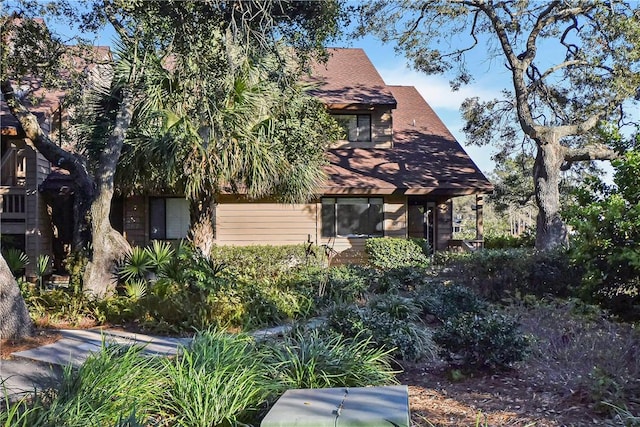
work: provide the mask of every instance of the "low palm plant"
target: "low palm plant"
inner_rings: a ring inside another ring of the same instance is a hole
[[[36,274],[38,282],[38,285],[41,290],[43,289],[44,281],[44,277],[49,270],[50,264],[50,258],[48,255],[44,255],[40,254],[42,255],[38,255],[36,263]]]
[[[22,274],[25,267],[29,262],[28,256],[22,251],[14,248],[8,248],[3,254],[4,257],[14,277],[18,278]]]
[[[130,253],[125,258],[122,264],[118,270],[118,274],[121,280],[126,283],[127,282],[145,278],[145,275],[151,271],[152,263],[150,255],[144,248],[138,247],[133,247]]]

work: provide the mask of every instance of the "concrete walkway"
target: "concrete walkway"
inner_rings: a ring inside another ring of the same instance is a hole
[[[59,330],[62,338],[55,343],[12,354],[13,358],[9,360],[0,360],[0,397],[7,395],[13,399],[32,392],[37,389],[42,390],[59,384],[65,366],[79,367],[92,353],[99,352],[103,344],[138,345],[144,346],[143,353],[150,355],[170,356],[178,353],[180,346],[186,346],[191,342],[191,338],[174,338],[144,335],[106,329],[90,329],[88,330]]]

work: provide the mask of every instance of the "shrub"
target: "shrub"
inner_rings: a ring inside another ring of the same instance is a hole
[[[354,265],[343,265],[330,268],[328,272],[328,276],[326,285],[326,289],[323,295],[332,301],[347,302],[352,302],[363,297],[370,285],[370,280],[373,273],[368,268]]]
[[[442,347],[441,355],[469,369],[479,369],[487,367],[493,369],[502,369],[510,367],[512,363],[523,360],[527,354],[529,346],[529,339],[520,333],[517,322],[504,314],[484,312],[486,313],[465,313],[448,320],[434,334],[434,341]]]
[[[494,235],[495,236],[488,235],[484,237],[484,249],[498,249],[521,248],[533,248],[535,245],[535,230],[526,229],[522,235],[516,236],[510,234]]]
[[[356,336],[352,339],[348,339],[336,334],[321,334],[317,331],[299,331],[285,337],[284,341],[275,346],[271,346],[271,366],[277,381],[287,388],[361,387],[375,385],[385,385],[395,383],[395,376],[396,372],[392,370],[389,350],[383,350],[371,345],[370,339]]]
[[[370,264],[377,268],[384,269],[413,266],[423,267],[429,264],[429,260],[423,251],[423,248],[420,243],[414,240],[410,240],[398,238],[371,238],[366,240],[365,248]]]
[[[27,255],[22,251],[14,248],[10,248],[3,251],[3,256],[12,274],[16,279],[24,275],[24,270],[26,265],[29,264],[29,259]]]
[[[598,411],[610,413],[615,409],[611,405],[628,408],[637,414],[640,409],[640,402],[636,399],[640,394],[640,359],[637,355],[640,347],[640,331],[633,325],[615,322],[597,306],[586,306],[580,299],[543,301],[532,307],[513,307],[520,319],[524,331],[536,338],[532,350],[532,356],[528,363],[529,369],[538,374],[541,379],[550,379],[542,386],[561,395],[575,394],[592,403]]]
[[[288,245],[278,246],[262,245],[240,246],[216,246],[212,249],[211,258],[227,266],[230,271],[235,271],[250,280],[259,280],[263,278],[269,278],[277,281],[297,267],[308,266],[324,266],[324,255],[319,251],[308,252],[306,245],[299,245]]]
[[[566,295],[575,285],[579,280],[579,275],[572,265],[565,250],[561,248],[554,251],[539,251],[519,249],[491,250],[487,249],[475,252],[454,262],[452,267],[455,271],[455,275],[460,282],[478,290],[480,295],[493,301],[498,301],[517,294],[529,294],[540,296],[548,294],[559,296]]]
[[[370,306],[359,307],[354,304],[338,304],[329,312],[327,321],[329,328],[348,337],[364,336],[371,337],[372,343],[380,347],[393,350],[393,356],[406,360],[418,360],[434,356],[436,351],[429,331],[420,324],[402,317],[403,313],[417,314],[417,308],[412,301],[391,295],[373,299]]]
[[[382,271],[380,275],[376,279],[376,285],[373,290],[377,293],[386,293],[391,292],[406,291],[410,292],[415,290],[425,279],[425,269],[420,267],[407,266],[403,267],[394,268]]]
[[[417,302],[422,309],[422,314],[431,314],[443,322],[445,322],[464,313],[479,313],[486,309],[488,304],[472,290],[468,287],[456,284],[444,284],[436,283],[423,286],[416,294],[416,298]]]
[[[133,414],[145,424],[150,420],[151,415],[159,413],[162,408],[157,405],[157,397],[163,394],[167,383],[165,371],[160,359],[146,356],[141,353],[141,348],[136,346],[124,347],[118,345],[106,346],[100,353],[90,357],[77,371],[69,369],[65,371],[60,390],[46,410],[41,419],[30,425],[113,425],[124,418],[129,418]]]

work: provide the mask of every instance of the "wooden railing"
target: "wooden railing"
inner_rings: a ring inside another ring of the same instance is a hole
[[[26,201],[24,188],[0,187],[0,212],[3,220],[25,220],[26,214]]]

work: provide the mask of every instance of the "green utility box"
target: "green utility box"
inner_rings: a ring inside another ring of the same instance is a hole
[[[410,423],[410,416],[408,398],[408,389],[406,385],[396,386],[344,388],[310,389],[296,389],[286,391],[275,404],[261,423],[261,427],[326,427],[388,427],[392,426],[409,427]]]

